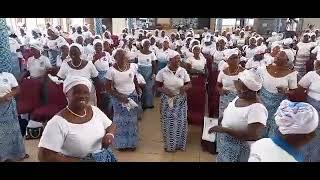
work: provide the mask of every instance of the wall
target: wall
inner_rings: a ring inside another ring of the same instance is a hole
[[[308,28],[308,24],[315,24],[315,28],[318,29],[320,29],[320,18],[303,18],[303,29],[304,29]]]
[[[157,18],[156,23],[159,24],[171,24],[170,19],[172,18]]]
[[[112,18],[112,34],[119,35],[121,34],[123,29],[127,27],[126,19],[124,18]]]

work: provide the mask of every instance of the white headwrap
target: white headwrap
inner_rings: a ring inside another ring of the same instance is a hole
[[[30,48],[34,48],[40,51],[41,52],[42,52],[43,48],[40,42],[36,41],[30,43]]]
[[[255,54],[261,54],[265,53],[265,48],[263,46],[259,46],[255,48]]]
[[[277,33],[276,32],[272,32],[272,36],[277,36]]]
[[[285,52],[285,53],[287,56],[290,62],[293,62],[294,60],[294,54],[292,50],[290,49],[282,49],[281,51]]]
[[[315,36],[317,35],[313,32],[312,32],[309,34],[311,38],[311,36]]]
[[[167,36],[166,36],[162,39],[161,43],[164,43],[165,41],[170,42],[170,38]]]
[[[170,53],[168,55],[169,59],[171,59],[177,56],[181,56],[180,55],[177,51],[170,51]]]
[[[310,38],[310,34],[308,33],[304,33],[303,36],[304,36],[308,35]]]
[[[94,47],[97,43],[101,43],[101,45],[103,45],[103,41],[100,39],[96,39],[93,41],[93,45]]]
[[[63,85],[63,91],[66,95],[67,93],[67,92],[75,86],[80,84],[84,85],[88,87],[89,91],[91,91],[91,88],[92,84],[89,79],[79,76],[66,76],[68,77],[64,80]]]
[[[196,47],[199,47],[201,51],[201,46],[200,45],[196,45],[192,47],[192,53],[193,51]]]
[[[198,42],[199,45],[200,43],[197,39],[193,39],[190,41],[189,48],[190,48],[194,47],[191,45],[195,42]]]
[[[76,43],[72,43],[70,46],[70,50],[72,46],[73,47],[77,47],[80,51],[81,54],[83,54],[83,48],[81,44]]]
[[[284,45],[289,45],[293,43],[293,39],[291,38],[287,38],[282,41]]]
[[[283,134],[308,134],[316,130],[319,124],[319,115],[316,109],[311,105],[307,103],[301,102],[292,102],[288,100],[283,100],[280,104],[279,108],[275,114],[275,119],[276,123],[279,127],[279,131]]]
[[[55,28],[56,27],[51,26],[47,29],[49,30],[50,28],[51,32],[52,30],[55,35],[59,35],[60,32]]]
[[[263,37],[259,35],[260,36],[255,39],[257,40],[261,39],[264,40],[264,38]]]
[[[204,42],[210,42],[211,40],[211,35],[206,35],[204,39]]]
[[[59,48],[60,48],[65,45],[66,46],[69,48],[69,44],[65,41],[63,41],[57,45]]]
[[[245,84],[247,88],[253,91],[258,91],[262,88],[262,84],[263,80],[256,71],[257,70],[251,69],[249,70],[243,70],[245,71],[241,72],[238,74],[238,78]]]
[[[250,37],[249,39],[249,43],[252,39],[258,40],[254,37]]]
[[[276,41],[271,44],[271,49],[276,48],[274,47],[279,46],[281,49],[282,46],[278,43],[280,42]]]
[[[217,39],[217,43],[218,42],[222,40],[226,43],[227,43],[227,39],[223,36],[219,36]]]
[[[114,43],[111,42],[114,42],[110,39],[104,39],[103,42],[108,42],[110,45]]]
[[[42,33],[41,32],[39,28],[35,28],[31,30],[38,34]]]
[[[227,49],[223,51],[223,55],[225,60],[227,60],[233,55],[238,55],[239,54],[239,50],[236,48],[232,49]]]

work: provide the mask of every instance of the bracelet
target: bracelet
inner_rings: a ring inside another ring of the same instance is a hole
[[[108,135],[109,135],[113,137],[114,140],[114,134],[110,133],[105,134]]]

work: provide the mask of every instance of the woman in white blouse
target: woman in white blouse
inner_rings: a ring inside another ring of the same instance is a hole
[[[20,128],[18,116],[16,106],[15,96],[19,93],[19,88],[18,83],[15,77],[11,73],[5,72],[1,69],[0,70],[0,115],[1,113],[0,120],[0,162],[9,161],[16,161],[21,160],[28,157],[26,154],[23,139]]]
[[[250,149],[250,142],[260,139],[268,117],[268,112],[266,108],[259,99],[257,93],[262,88],[262,78],[253,70],[245,70],[239,73],[238,79],[234,81],[238,96],[228,105],[223,114],[222,123],[209,129],[209,133],[218,132],[217,143],[217,162],[247,162],[249,157]]]
[[[96,84],[99,83],[98,74],[99,76],[99,74],[96,68],[92,62],[81,58],[81,54],[83,53],[83,49],[81,45],[74,43],[70,45],[70,50],[69,55],[71,59],[71,61],[62,64],[59,71],[56,75],[61,79],[65,79],[69,76],[76,75],[84,77],[90,80]],[[90,94],[90,104],[96,106],[97,102],[96,91],[94,86],[92,86]]]
[[[156,62],[157,58],[155,54],[151,51],[149,50],[150,46],[150,42],[147,38],[141,41],[142,49],[137,53],[138,65],[138,69],[139,73],[143,76],[146,82],[146,84],[143,90],[142,101],[142,109],[153,108],[154,106],[153,100],[154,96],[154,83],[156,72],[157,67],[156,66]]]
[[[75,162],[84,161],[107,162],[115,162],[116,160],[112,152],[109,148],[113,141],[116,127],[108,117],[98,108],[89,104],[90,94],[92,83],[87,78],[79,76],[68,76],[63,85],[63,90],[68,100],[68,106],[58,113],[47,123],[39,143],[39,148],[38,157],[41,162]]]
[[[285,51],[280,51],[276,57],[274,63],[268,66],[264,69],[260,69],[264,80],[263,83],[263,87],[260,94],[262,101],[268,110],[269,114],[267,123],[266,136],[268,137],[272,137],[278,134],[278,128],[276,124],[274,119],[274,115],[281,102],[288,97],[288,96],[293,90],[297,88],[297,72],[291,69],[289,65],[289,59]]]
[[[60,50],[60,54],[57,56],[57,60],[56,64],[57,68],[60,68],[62,64],[63,63],[71,61],[71,59],[69,55],[69,44],[62,44],[60,45],[59,46]]]
[[[169,48],[169,38],[164,38],[161,43],[162,44],[162,48],[157,52],[157,72],[158,72],[162,69],[167,66],[169,60],[168,55],[168,54],[172,53],[173,50]]]
[[[119,150],[129,150],[134,151],[138,144],[138,105],[138,96],[137,92],[138,86],[137,78],[136,77],[138,69],[137,65],[133,63],[129,63],[128,59],[128,55],[126,51],[122,49],[117,49],[114,55],[115,63],[108,71],[106,76],[107,80],[106,85],[107,92],[112,96],[113,112],[114,110],[113,121],[117,127],[117,132],[115,135],[115,148]]]
[[[307,102],[313,106],[319,113],[320,111],[320,61],[316,60],[314,63],[314,71],[309,72],[304,76],[302,78],[299,82],[299,86],[308,91],[308,96],[306,102]],[[304,147],[303,149],[305,156],[305,161],[310,162],[319,162],[320,160],[320,126],[318,126],[316,130],[316,138]]]
[[[188,126],[187,117],[187,102],[186,91],[191,87],[190,78],[187,72],[184,68],[180,67],[181,58],[179,52],[174,51],[169,54],[169,63],[166,67],[159,71],[156,77],[156,87],[157,91],[161,92],[160,116],[161,124],[161,128],[163,137],[164,145],[164,150],[168,152],[174,152],[178,150],[186,151],[187,133]]]

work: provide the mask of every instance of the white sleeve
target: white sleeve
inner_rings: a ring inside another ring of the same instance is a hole
[[[298,84],[297,81],[297,76],[298,72],[294,71],[296,72],[291,73],[289,76],[288,83],[289,89],[295,89],[299,86],[296,85]]]
[[[186,63],[191,64],[191,59],[190,58],[192,57],[190,57],[186,59],[185,62]]]
[[[44,130],[38,146],[39,147],[45,148],[51,150],[55,152],[61,152],[61,150],[63,146],[67,132],[67,126],[62,124],[62,121],[66,121],[61,117],[56,115],[48,122]]]
[[[261,158],[258,152],[257,151],[257,147],[256,149],[257,143],[258,142],[256,142],[252,144],[250,148],[250,153],[249,157],[248,162],[261,162]]]
[[[156,81],[161,82],[165,81],[163,79],[163,71],[161,70],[157,73],[156,77]]]
[[[96,68],[94,64],[93,65],[92,61],[87,62],[90,63],[91,68],[90,66],[90,72],[91,78],[96,78],[99,74],[99,73]]]
[[[17,81],[13,74],[9,73],[8,72],[8,76],[11,88],[14,88],[19,86]]]
[[[220,71],[217,79],[217,82],[222,83],[222,78],[224,73],[222,72],[224,71]]]
[[[151,59],[151,61],[153,61],[157,60],[157,58],[154,52],[152,52]]]
[[[311,74],[309,71],[307,74],[303,76],[299,82],[299,85],[304,88],[308,88],[311,84]]]
[[[319,47],[320,46],[316,46],[311,52],[313,54],[317,54]]]
[[[52,68],[51,62],[50,62],[49,58],[45,57],[45,67],[48,68]]]
[[[113,79],[114,73],[114,69],[112,68],[110,68],[107,72],[105,76],[106,78],[107,79],[113,81],[114,77]]]
[[[252,67],[251,60],[252,59],[249,59],[246,64],[245,67],[246,69],[250,69]]]
[[[137,73],[137,78],[138,84],[146,84],[146,82],[143,76],[139,73]]]
[[[67,69],[68,63],[62,63],[60,68],[57,74],[57,76],[63,79],[66,79],[67,73]]]
[[[187,71],[184,69],[184,74],[185,72],[184,79],[184,83],[190,82],[190,77]]]
[[[263,104],[257,103],[258,104],[251,105],[250,109],[247,115],[248,123],[248,125],[254,123],[260,123],[264,125],[266,125],[267,120],[268,116],[268,112],[266,108],[265,108]]]
[[[104,114],[106,113],[104,113],[98,108],[94,106],[92,106],[93,111],[98,114],[97,115],[97,116],[102,123],[103,123],[104,129],[106,129],[112,125],[112,121]]]

